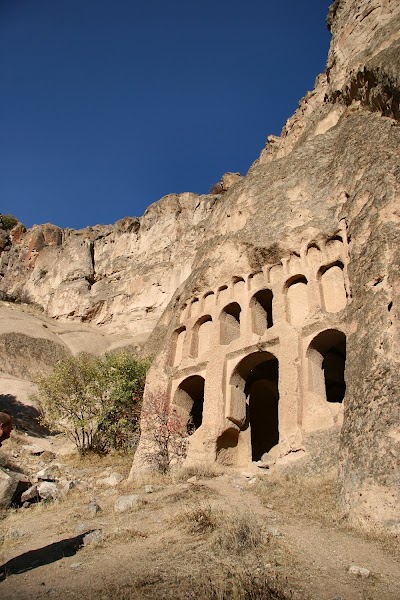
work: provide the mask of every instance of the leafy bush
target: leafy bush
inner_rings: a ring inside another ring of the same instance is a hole
[[[85,353],[59,360],[50,375],[38,377],[38,391],[35,398],[40,404],[43,415],[43,422],[53,430],[61,430],[74,442],[81,453],[91,450],[105,452],[111,449],[127,449],[135,446],[138,438],[138,423],[146,374],[150,363],[149,359],[139,360],[126,351],[97,357]]]
[[[6,230],[10,230],[19,222],[17,218],[14,215],[10,214],[5,214],[7,215],[0,215],[0,228]]]

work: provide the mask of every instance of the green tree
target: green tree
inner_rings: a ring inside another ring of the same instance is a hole
[[[9,230],[13,228],[18,222],[18,220],[14,215],[10,214],[5,214],[7,215],[0,215],[0,228],[5,230]]]
[[[149,359],[140,360],[127,351],[97,357],[83,353],[73,357],[68,357],[59,361],[49,375],[38,377],[38,390],[36,397],[42,409],[43,421],[50,429],[64,432],[75,444],[81,453],[90,450],[107,451],[113,448],[120,449],[132,448],[136,443],[138,435],[138,424],[145,381],[146,373],[150,363]]]

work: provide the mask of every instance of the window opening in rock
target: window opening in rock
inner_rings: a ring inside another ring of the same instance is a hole
[[[311,364],[313,368],[312,378],[313,386],[315,391],[321,390],[324,391],[325,399],[331,403],[342,403],[346,392],[345,373],[346,351],[346,337],[344,333],[336,330],[328,330],[318,334],[311,344],[310,349]]]
[[[334,313],[344,309],[347,304],[347,298],[343,271],[344,267],[343,262],[337,261],[331,264],[323,266],[318,273],[320,283],[323,308],[328,312]]]
[[[180,413],[187,417],[187,423],[188,431],[192,432],[200,427],[202,423],[204,399],[204,387],[205,381],[203,377],[199,375],[192,375],[180,383],[175,395],[174,404],[179,409]]]
[[[239,304],[234,302],[225,307],[222,311],[220,317],[220,342],[223,346],[229,344],[240,336],[240,322],[241,308]]]
[[[273,327],[272,307],[273,295],[272,290],[264,289],[257,292],[253,297],[251,301],[252,328],[254,333],[262,336],[266,329]]]

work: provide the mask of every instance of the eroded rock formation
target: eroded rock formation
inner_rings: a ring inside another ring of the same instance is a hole
[[[5,299],[14,299],[32,303],[42,307],[48,316],[66,322],[85,322],[100,326],[109,333],[127,333],[136,342],[143,342],[152,330],[175,290],[191,272],[194,254],[202,238],[203,224],[218,196],[202,196],[192,193],[170,194],[148,208],[142,218],[128,217],[119,221],[114,225],[88,227],[82,230],[61,229],[51,224],[36,226],[27,231],[22,225],[17,225],[4,243],[0,258],[0,291]]]

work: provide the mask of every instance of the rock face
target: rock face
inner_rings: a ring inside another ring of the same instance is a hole
[[[133,341],[141,342],[148,336],[177,287],[183,282],[192,270],[192,261],[200,239],[204,222],[216,200],[216,196],[201,196],[191,193],[170,194],[148,208],[142,218],[128,217],[111,226],[96,226],[77,231],[67,229],[63,230],[53,225],[36,226],[27,231],[20,224],[12,229],[0,255],[0,291],[5,299],[15,299],[36,304],[49,316],[65,322],[86,322],[101,326],[108,333],[128,333]]]
[[[222,201],[216,202],[204,225],[188,279],[179,287],[150,338],[148,347],[157,354],[147,380],[145,403],[164,393],[174,410],[191,423],[187,462],[217,462],[243,466],[259,459],[267,452],[286,464],[292,455],[294,468],[312,454],[317,439],[327,454],[339,450],[341,503],[351,519],[367,524],[374,521],[394,531],[400,527],[399,468],[400,438],[398,392],[400,388],[399,349],[399,275],[400,172],[399,77],[400,4],[393,0],[338,0],[331,6],[327,22],[333,34],[326,72],[317,78],[315,89],[300,101],[298,110],[286,124],[280,138],[272,136],[247,175],[224,193]],[[149,466],[147,438],[136,452],[132,473]]]

